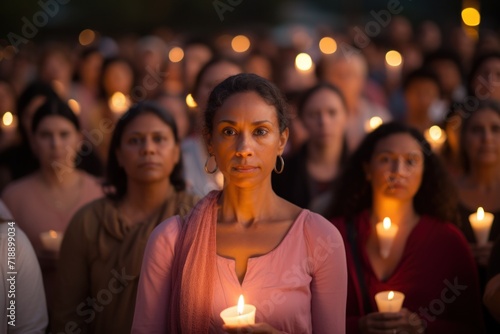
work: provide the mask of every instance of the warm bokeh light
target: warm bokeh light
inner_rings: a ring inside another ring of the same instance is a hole
[[[57,232],[53,230],[49,230],[49,233],[50,237],[55,238],[59,237],[58,236],[58,233]]]
[[[70,107],[75,114],[79,115],[81,110],[80,105],[75,99],[69,99],[68,102],[69,107]]]
[[[435,141],[437,141],[443,136],[443,132],[439,126],[435,125],[431,127],[430,126],[429,133],[430,137]]]
[[[115,92],[110,99],[108,103],[110,108],[112,112],[117,113],[122,113],[126,111],[129,107],[130,106],[130,102],[129,100],[123,93],[119,92]]]
[[[13,114],[9,111],[5,112],[2,118],[2,124],[7,127],[11,126],[13,124],[14,118]]]
[[[477,9],[469,7],[462,10],[461,16],[463,21],[465,25],[470,26],[477,26],[480,24],[481,18],[479,11]]]
[[[192,95],[193,94],[188,94],[186,97],[186,103],[188,107],[192,108],[196,108],[197,106],[197,104],[194,99]]]
[[[329,37],[324,37],[320,40],[319,45],[320,51],[325,54],[332,54],[336,52],[337,48],[337,43],[333,38]]]
[[[390,218],[386,217],[383,220],[383,226],[385,230],[390,229],[391,225],[391,221]]]
[[[176,63],[182,61],[184,57],[184,52],[182,48],[178,47],[173,47],[169,52],[169,60],[174,63]]]
[[[365,131],[369,133],[370,132],[374,130],[382,124],[383,124],[383,119],[377,116],[375,116],[366,121],[365,126]]]
[[[313,66],[313,64],[312,59],[310,55],[306,53],[301,53],[296,56],[295,61],[295,66],[298,70],[306,72],[311,70]]]
[[[387,52],[385,57],[386,61],[387,64],[394,67],[399,66],[402,64],[402,56],[398,51],[392,50]]]
[[[232,47],[235,52],[242,53],[247,51],[250,47],[250,42],[249,38],[243,35],[237,35],[232,39],[231,44]]]
[[[94,31],[90,29],[86,29],[82,31],[81,31],[79,35],[79,42],[82,46],[86,46],[94,42],[96,35]]]

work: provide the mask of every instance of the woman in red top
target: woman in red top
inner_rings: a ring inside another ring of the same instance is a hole
[[[478,280],[471,252],[463,235],[451,222],[456,220],[456,198],[446,174],[428,144],[419,132],[402,124],[390,123],[381,126],[367,136],[352,157],[342,176],[330,217],[337,217],[332,220],[344,237],[349,274],[347,310],[347,333],[433,333],[482,333],[483,328]],[[374,297],[376,292],[391,290],[403,292],[405,296],[402,311],[394,313],[378,313]],[[375,224],[381,221],[388,216],[398,229],[387,258],[381,256]]]

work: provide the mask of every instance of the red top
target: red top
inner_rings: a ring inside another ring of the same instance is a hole
[[[405,296],[403,307],[417,313],[424,322],[426,333],[482,333],[484,328],[481,310],[481,302],[477,274],[472,255],[465,239],[460,231],[453,225],[428,216],[423,216],[408,237],[401,260],[391,276],[385,281],[378,280],[369,261],[365,246],[371,231],[368,211],[365,211],[354,219],[357,235],[358,254],[361,260],[361,266],[371,303],[371,312],[378,310],[373,296],[380,291],[391,290],[403,292]],[[348,293],[346,314],[347,318],[347,333],[359,333],[358,319],[363,315],[363,299],[344,219],[333,219],[333,223],[339,230],[344,240],[348,270]]]

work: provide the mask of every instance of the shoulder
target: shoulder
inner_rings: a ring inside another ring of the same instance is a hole
[[[102,219],[106,216],[105,213],[108,210],[112,210],[114,207],[111,200],[105,197],[103,197],[92,201],[86,204],[76,211],[71,220],[68,226],[66,233],[67,235],[71,231],[78,231],[83,233],[88,234],[90,230],[95,230],[101,223]]]
[[[343,246],[343,240],[338,228],[329,221],[322,216],[307,209],[303,209],[299,215],[299,219],[302,220],[303,226],[303,232],[306,239],[309,245],[314,247],[318,242],[323,242],[325,241],[333,247],[338,247]]]
[[[440,247],[443,251],[456,252],[461,250],[469,252],[468,244],[463,234],[458,227],[449,222],[443,221],[433,217],[427,216],[423,216],[421,222],[424,228],[420,229],[420,236],[429,243],[429,245]]]
[[[174,216],[170,217],[159,224],[152,232],[147,243],[155,246],[162,247],[165,245],[170,245],[173,249],[180,233],[182,227],[183,221],[179,215]]]
[[[26,193],[32,192],[32,188],[36,181],[36,174],[31,174],[11,182],[7,185],[3,191],[2,196],[4,198],[21,195],[23,194],[26,195]]]

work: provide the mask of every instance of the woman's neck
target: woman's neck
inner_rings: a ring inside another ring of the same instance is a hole
[[[497,165],[491,166],[484,166],[472,165],[470,171],[466,177],[469,181],[479,188],[486,189],[490,189],[500,183],[500,169]]]
[[[385,217],[389,217],[392,223],[399,226],[406,226],[410,227],[417,222],[418,215],[414,209],[413,205],[412,200],[406,201],[395,200],[385,199],[378,199],[374,198],[373,203],[371,217],[371,221],[375,224],[379,222],[382,222]]]
[[[311,143],[308,146],[308,155],[307,159],[312,163],[333,166],[338,166],[340,162],[342,152],[343,144],[343,140],[341,141],[337,141],[332,145],[315,145]]]
[[[78,169],[74,168],[65,167],[60,169],[56,169],[51,166],[46,168],[43,167],[39,170],[39,174],[43,182],[48,186],[52,188],[63,188],[70,187],[74,185],[80,181],[81,177],[81,173]]]
[[[273,211],[275,211],[274,205],[276,196],[273,191],[270,183],[267,185],[268,189],[263,189],[263,187],[256,187],[252,189],[245,189],[228,186],[225,187],[222,198],[221,197],[219,216],[218,220],[224,223],[232,223],[236,222],[246,227],[252,226],[262,220],[262,218],[271,216]]]
[[[142,182],[135,182],[128,179],[127,187],[127,191],[122,201],[122,205],[133,211],[134,210],[144,213],[151,213],[157,210],[173,193],[175,190],[168,179],[158,182],[145,184]]]

